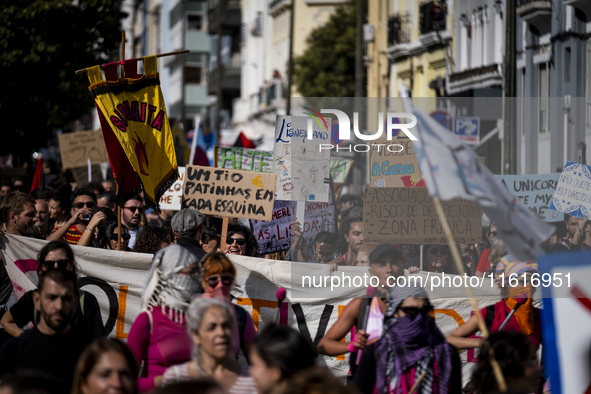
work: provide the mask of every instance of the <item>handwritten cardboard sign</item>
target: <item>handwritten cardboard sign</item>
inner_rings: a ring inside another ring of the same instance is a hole
[[[495,175],[511,193],[523,203],[536,213],[539,218],[548,222],[563,221],[563,213],[550,209],[551,200],[560,176],[559,172],[554,174],[511,175]]]
[[[234,169],[267,173],[273,173],[273,156],[272,152],[263,151],[238,147],[223,147],[215,146],[215,152],[214,153],[217,158],[217,168]]]
[[[259,253],[272,253],[287,250],[291,247],[292,241],[295,234],[292,230],[296,215],[296,206],[297,202],[276,200],[271,221],[251,220],[254,235],[257,240],[259,247]],[[336,232],[336,215],[332,193],[330,193],[329,202],[309,202],[305,203],[305,207],[302,245],[308,245],[313,242],[316,235],[321,231]]]
[[[395,137],[392,141],[380,140],[380,146],[374,147],[370,154],[370,187],[425,187],[419,167],[418,162],[411,140],[404,137]]]
[[[330,135],[331,125],[330,118],[326,119],[327,124],[320,124],[307,117],[277,116],[275,132],[275,139],[273,156],[274,160],[274,171],[277,176],[277,199],[295,201],[314,201],[327,202],[330,185],[329,175],[330,161],[330,150],[320,151],[320,144],[330,143]],[[313,139],[308,139],[308,127],[313,129]]]
[[[96,165],[105,162],[109,162],[108,156],[101,129],[92,131],[83,131],[72,133],[63,134],[59,135],[59,142],[62,161],[62,168],[66,169],[87,166],[88,159],[91,159],[91,164]]]
[[[591,167],[583,164],[568,161],[563,169],[551,201],[550,209],[557,210],[557,211],[581,218],[585,215],[591,218]]]
[[[159,203],[161,209],[179,210],[181,209],[183,193],[183,185],[185,173],[185,167],[178,167],[179,177],[169,188],[162,196]]]
[[[275,174],[269,174],[247,171],[220,169],[191,165],[186,167],[185,178],[183,189],[183,200],[182,207],[195,209],[204,214],[263,220],[271,220],[274,203],[274,198],[276,178]]]
[[[338,183],[343,183],[345,182],[350,170],[353,163],[353,159],[335,158],[331,158],[330,163],[330,172],[333,182]]]
[[[370,187],[366,189],[364,203],[364,241],[373,241],[381,243],[424,244],[447,244],[447,239],[427,188],[382,188]],[[456,199],[441,203],[455,239],[457,243],[482,243],[482,211],[476,202],[459,199]]]

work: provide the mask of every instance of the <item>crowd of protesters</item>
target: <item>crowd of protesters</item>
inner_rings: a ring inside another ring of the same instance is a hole
[[[360,197],[346,194],[336,202],[338,232],[320,231],[306,243],[302,223],[292,223],[292,247],[278,255],[260,255],[256,237],[242,218],[233,219],[225,230],[221,218],[205,216],[195,210],[147,210],[141,195],[131,197],[121,205],[121,226],[116,219],[117,203],[113,182],[104,182],[73,189],[68,184],[57,188],[41,187],[27,194],[6,183],[0,190],[4,233],[49,240],[37,257],[38,288],[17,299],[3,264],[0,285],[0,393],[34,392],[39,393],[230,393],[234,394],[335,393],[410,393],[416,385],[419,393],[462,393],[462,371],[457,349],[482,348],[465,393],[498,393],[499,387],[492,370],[490,353],[492,349],[512,393],[543,393],[542,363],[536,356],[542,333],[539,310],[534,306],[531,281],[498,284],[502,300],[480,311],[491,334],[486,340],[475,336],[479,330],[476,315],[445,337],[436,325],[429,297],[420,286],[390,287],[386,279],[424,271],[454,275],[460,274],[447,245],[380,244],[364,240],[363,204]],[[270,323],[258,332],[251,316],[245,309],[233,303],[230,292],[238,274],[228,254],[328,265],[333,272],[341,266],[365,267],[380,281],[374,296],[351,300],[316,345],[294,329]],[[135,318],[126,343],[106,338],[98,301],[91,293],[79,290],[79,268],[70,245],[153,254],[152,264],[147,268],[142,297],[142,312]],[[483,233],[483,244],[458,244],[463,271],[469,276],[532,275],[538,271],[535,262],[513,261],[492,223]],[[547,251],[591,249],[591,226],[588,221],[568,216],[545,246]],[[350,376],[346,385],[320,365],[318,354],[329,356],[349,354]],[[527,298],[514,315],[508,316],[523,293]],[[355,332],[347,342],[347,334]]]

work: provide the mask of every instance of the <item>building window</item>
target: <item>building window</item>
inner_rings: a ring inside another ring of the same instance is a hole
[[[199,14],[194,14],[192,13],[187,15],[187,30],[200,31],[203,29],[203,15]]]
[[[540,64],[539,73],[539,85],[538,83],[539,100],[538,104],[539,108],[539,132],[544,133],[548,131],[548,100],[549,94],[548,83],[549,85],[548,76],[548,71],[546,63]]]
[[[186,83],[195,83],[200,84],[202,81],[202,67],[196,66],[187,66],[186,68],[185,66],[186,76]]]

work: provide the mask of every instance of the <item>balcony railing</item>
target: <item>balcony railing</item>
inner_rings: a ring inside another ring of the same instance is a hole
[[[447,5],[439,1],[428,1],[420,4],[420,31],[422,35],[430,33],[434,31],[446,30],[446,25]]]
[[[399,13],[395,14],[388,19],[388,48],[399,44],[410,43],[410,15],[407,11],[406,13]]]
[[[218,30],[218,8],[221,4],[222,8],[221,19],[222,34],[230,34],[235,30],[239,29],[241,25],[241,15],[240,0],[209,0],[208,5],[208,30],[209,34],[217,34]]]

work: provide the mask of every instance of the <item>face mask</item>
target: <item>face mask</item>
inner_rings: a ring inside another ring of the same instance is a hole
[[[224,286],[222,282],[223,281],[219,281],[215,288],[207,287],[207,293],[213,298],[215,298],[221,300],[229,300],[230,298],[230,294],[231,286]]]

